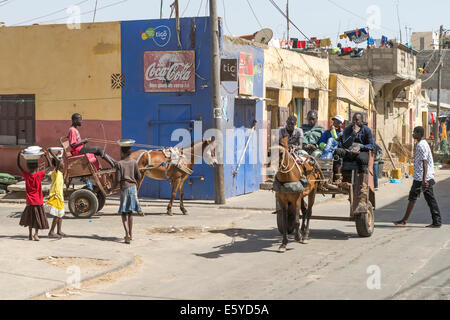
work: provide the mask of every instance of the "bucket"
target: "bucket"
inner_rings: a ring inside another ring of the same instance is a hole
[[[409,163],[408,170],[409,175],[414,175],[414,164],[410,164]]]
[[[402,174],[401,169],[393,169],[391,175],[392,179],[400,179],[402,178]]]

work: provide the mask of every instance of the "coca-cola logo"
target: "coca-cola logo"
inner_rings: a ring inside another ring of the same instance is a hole
[[[191,69],[194,64],[188,63],[174,63],[169,66],[157,66],[157,62],[153,62],[147,69],[145,73],[145,79],[148,81],[158,80],[171,82],[172,81],[189,81],[192,73]]]

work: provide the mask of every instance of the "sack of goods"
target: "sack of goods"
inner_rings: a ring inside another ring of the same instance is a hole
[[[301,193],[305,190],[306,186],[309,184],[309,180],[303,179],[297,182],[288,183],[284,183],[284,184],[278,181],[276,177],[275,177],[273,185],[273,191],[277,192],[278,193]]]
[[[26,148],[22,154],[23,158],[28,161],[35,161],[40,159],[43,154],[42,149],[41,147],[37,146],[34,146]]]

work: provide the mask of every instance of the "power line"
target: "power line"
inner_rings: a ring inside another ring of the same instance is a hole
[[[197,13],[197,17],[199,17],[201,9],[203,4],[203,0],[201,0],[199,8]]]
[[[7,1],[9,0],[5,0],[1,2],[0,3],[0,7],[6,6],[7,5],[15,1],[16,0],[11,0]]]
[[[295,24],[285,13],[274,1],[275,0],[269,0],[272,5],[290,22],[306,39],[315,44],[315,42],[312,42],[310,38],[303,33]]]
[[[130,1],[128,0],[123,0],[107,5],[106,5],[97,9],[97,12],[104,9],[121,4]],[[54,22],[66,19],[71,16],[66,16],[61,18],[48,21],[46,22]],[[80,16],[92,13],[96,10],[91,10],[89,11],[85,11],[87,12],[80,13]]]
[[[356,17],[365,21],[367,21],[367,17],[364,17],[357,14],[340,5],[334,1],[332,0],[326,0],[335,6],[339,8]],[[381,28],[395,33],[398,32],[391,29],[387,28],[380,25]]]
[[[181,15],[181,16],[185,16],[184,15],[188,8],[190,4],[191,0],[189,0],[186,6]]]
[[[252,12],[252,13],[260,27],[262,29],[263,27],[256,14],[255,13],[255,12],[249,0],[246,0]]]
[[[226,15],[225,0],[222,0],[223,4],[223,16],[224,14],[223,18],[225,27],[227,29],[228,33],[232,35],[232,33],[229,28],[227,22]]]
[[[17,23],[12,25],[12,26],[16,26],[30,22],[44,18],[48,17],[61,12],[66,11],[67,8],[64,8],[50,13],[39,17],[34,18]],[[85,0],[80,2],[76,4],[74,5],[77,6],[78,6],[86,2],[91,1],[89,0]]]

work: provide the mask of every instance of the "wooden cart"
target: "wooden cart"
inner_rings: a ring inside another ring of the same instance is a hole
[[[106,197],[119,192],[119,186],[116,186],[116,169],[97,169],[90,161],[86,155],[72,156],[69,143],[66,137],[62,137],[60,140],[61,145],[64,149],[64,182],[68,190],[73,179],[78,178],[89,180],[92,184],[92,188],[86,186],[82,189],[77,190],[72,193],[69,198],[69,207],[70,211],[75,217],[82,218],[90,218],[104,207],[106,201]]]
[[[371,237],[374,231],[374,214],[376,207],[376,203],[374,187],[374,172],[373,168],[374,158],[373,153],[370,153],[369,168],[369,189],[367,209],[365,213],[354,213],[358,205],[357,199],[359,198],[360,186],[362,179],[362,174],[358,173],[358,166],[356,162],[344,162],[343,173],[344,182],[349,183],[349,188],[338,188],[319,190],[317,194],[330,195],[334,196],[341,194],[348,195],[348,199],[350,203],[349,217],[325,216],[312,216],[311,219],[316,220],[350,221],[355,223],[357,232],[360,237]],[[323,159],[317,159],[324,176],[328,183],[333,185],[333,160]],[[295,216],[289,215],[289,226],[288,231],[291,235],[294,231]],[[278,229],[282,234],[282,214],[277,212],[277,221]]]

